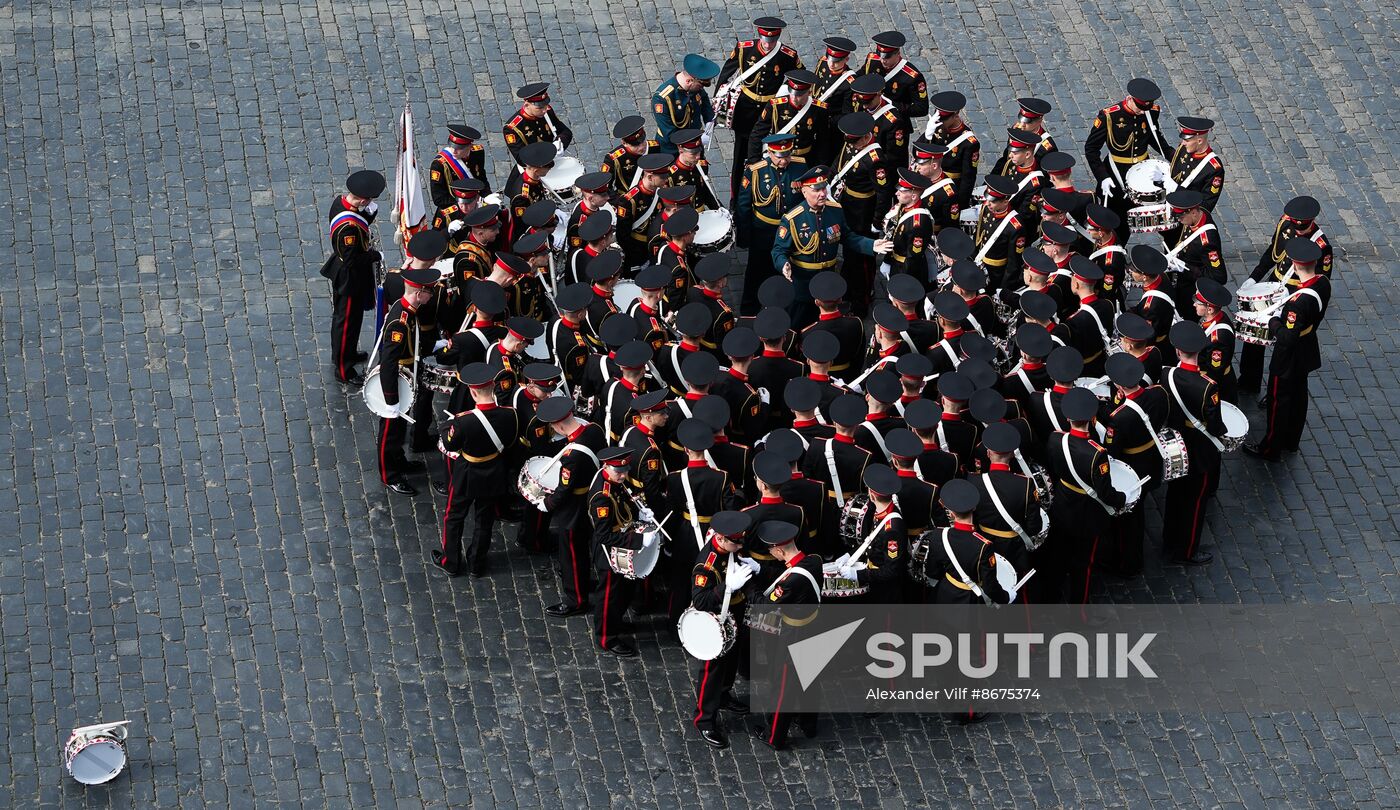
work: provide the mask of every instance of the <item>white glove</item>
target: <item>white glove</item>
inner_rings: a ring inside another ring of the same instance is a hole
[[[751,572],[757,574],[760,570],[760,564],[751,558],[742,556],[737,558],[741,564],[748,568]]]
[[[1107,198],[1111,196],[1115,184],[1112,178],[1105,178],[1100,185],[1101,196]]]
[[[874,241],[873,250],[877,255],[884,255],[890,253],[893,248],[893,240],[887,239],[879,239]],[[888,277],[888,272],[885,276]]]
[[[891,267],[886,263],[881,263],[878,269],[880,276],[887,281],[890,279],[891,273]]]
[[[731,565],[728,570],[726,575],[725,582],[726,591],[733,593],[744,586],[754,574],[748,567],[741,565]]]
[[[757,391],[760,399],[765,405],[771,403],[771,395],[766,387],[760,387]]]
[[[454,235],[465,227],[463,220],[454,220],[448,225],[447,231],[449,235]]]
[[[372,215],[376,215],[379,208],[377,201],[371,201],[364,209],[368,214]]]
[[[436,352],[446,347],[450,344],[450,341],[446,339],[440,339],[435,342],[432,352]]]
[[[857,567],[848,563],[840,567],[839,572],[842,578],[854,581],[858,579]]]
[[[843,379],[835,376],[830,376],[829,381],[835,386],[839,388],[844,388],[848,386]]]
[[[552,246],[555,251],[562,250],[566,241],[566,232],[554,231],[552,238]]]
[[[711,134],[708,130],[702,132],[701,138],[702,148],[707,149],[709,148],[712,138]]]
[[[659,537],[659,531],[652,531],[644,534],[643,537],[643,548],[650,548],[658,543]]]
[[[782,269],[782,273],[783,277],[790,281],[791,281],[793,277],[792,272],[791,263],[785,263]]]
[[[654,524],[656,523],[654,512],[648,507],[642,507],[638,512],[638,516],[642,521]]]

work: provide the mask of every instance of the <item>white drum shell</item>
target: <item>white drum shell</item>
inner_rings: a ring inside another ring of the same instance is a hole
[[[367,376],[362,392],[362,397],[370,411],[381,418],[400,418],[412,408],[416,390],[411,375],[407,368],[403,368],[399,371],[398,380],[399,401],[397,405],[388,405],[384,398],[381,384],[379,383],[380,367],[376,366]]]

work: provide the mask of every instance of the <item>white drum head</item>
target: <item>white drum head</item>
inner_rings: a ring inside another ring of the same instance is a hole
[[[443,280],[449,279],[453,276],[455,256],[449,255],[440,259],[434,263],[433,268],[439,272]]]
[[[574,184],[584,173],[584,165],[578,158],[562,155],[555,158],[554,165],[542,179],[545,186],[556,192],[561,192],[571,190]]]
[[[1157,159],[1149,159],[1134,165],[1129,169],[1125,178],[1125,183],[1128,188],[1141,194],[1150,194],[1159,193],[1164,189],[1169,192],[1174,190],[1176,184],[1170,181],[1170,166],[1165,161]],[[1170,184],[1170,188],[1165,187]]]
[[[126,752],[118,742],[108,739],[101,739],[84,747],[75,754],[68,765],[69,770],[74,779],[85,785],[96,785],[105,783],[116,777],[124,768],[126,761]]]
[[[683,646],[689,654],[700,660],[709,661],[719,656],[723,650],[724,636],[718,617],[709,613],[693,609],[689,609],[683,613],[678,622],[678,632]]]
[[[642,290],[635,282],[623,280],[616,283],[612,295],[614,304],[620,312],[626,313],[630,305],[641,297]]]
[[[1111,482],[1114,488],[1125,495],[1130,503],[1140,497],[1142,489],[1138,481],[1139,477],[1132,467],[1117,458],[1109,458]]]
[[[980,212],[980,205],[974,205],[960,210],[959,217],[960,223],[969,224],[975,224],[979,218]]]
[[[721,240],[729,231],[731,227],[731,218],[728,211],[722,210],[708,210],[699,213],[699,222],[695,242],[699,244],[710,244]]]
[[[550,360],[548,348],[543,338],[536,338],[527,345],[525,351],[526,355],[538,361],[547,362]]]
[[[397,406],[391,406],[386,403],[379,380],[380,367],[376,366],[367,376],[361,395],[370,411],[381,418],[398,418],[411,409],[415,394],[415,389],[411,381],[402,376],[398,376],[399,402]]]
[[[532,479],[550,489],[558,488],[559,483],[561,464],[548,457],[539,456],[529,459],[526,463],[526,468],[529,472]]]
[[[1097,397],[1101,399],[1105,399],[1109,397],[1111,393],[1110,385],[1108,381],[1093,377],[1082,377],[1075,380],[1074,385],[1089,390]]]
[[[1236,406],[1231,403],[1220,401],[1222,420],[1226,428],[1226,436],[1232,438],[1242,438],[1249,433],[1249,421],[1245,414]]]
[[[661,549],[660,541],[654,543],[649,547],[644,547],[634,555],[634,572],[637,578],[643,578],[649,575],[655,568],[659,561]]]
[[[1013,602],[1017,595],[1016,587],[1020,578],[1013,565],[1003,556],[999,554],[994,554],[996,579],[1003,590],[1010,594]]]

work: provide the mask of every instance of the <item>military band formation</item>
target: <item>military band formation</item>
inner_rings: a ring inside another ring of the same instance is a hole
[[[1157,85],[1139,77],[1089,122],[1080,161],[1046,128],[1051,102],[1018,98],[989,171],[957,89],[935,91],[903,52],[904,34],[880,32],[862,60],[852,39],[829,37],[813,71],[782,39],[784,20],[763,16],[722,65],[692,53],[654,93],[649,114],[623,117],[608,148],[581,150],[543,81],[519,88],[520,108],[502,124],[509,174],[496,194],[478,128],[452,122],[428,173],[434,216],[405,240],[406,265],[382,272],[374,225],[384,176],[357,170],[331,205],[332,365],[339,381],[359,386],[378,416],[377,474],[390,493],[415,497],[420,474],[405,451],[432,457],[431,487],[446,500],[433,563],[448,575],[488,575],[497,523],[516,522],[522,550],[557,557],[559,597],[543,611],[559,619],[588,614],[599,651],[636,656],[625,615],[664,611],[698,664],[693,726],[710,746],[728,745],[722,715],[749,712],[733,688],[747,667],[747,633],[781,631],[749,617],[746,605],[829,601],[979,603],[1090,601],[1102,577],[1139,576],[1147,542],[1143,500],[1165,489],[1159,543],[1169,563],[1206,565],[1201,532],[1225,454],[1237,448],[1270,461],[1299,448],[1334,259],[1313,197],[1292,198],[1252,273],[1228,272],[1213,212],[1224,190],[1225,163],[1209,144],[1213,121],[1183,114],[1165,131]],[[762,742],[781,748],[793,723],[813,733],[813,718],[779,713],[754,726]],[[716,128],[731,130],[730,186],[717,188],[710,174]],[[1246,445],[1249,425],[1237,401],[1265,385],[1263,438]],[[377,285],[385,302],[370,352],[358,348],[362,321],[375,307]]]

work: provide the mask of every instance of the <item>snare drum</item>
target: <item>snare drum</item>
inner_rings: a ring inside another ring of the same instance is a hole
[[[1040,510],[1041,522],[1042,529],[1034,535],[1030,535],[1025,543],[1026,547],[1032,551],[1038,549],[1048,538],[1050,530],[1050,522],[1048,512],[1043,506]]]
[[[439,364],[436,358],[430,356],[424,358],[420,364],[420,368],[423,384],[429,389],[435,392],[449,394],[455,389],[458,381],[455,369],[446,367]]]
[[[437,442],[437,448],[442,453],[445,458],[453,460],[459,460],[461,457],[461,453],[446,450],[443,439],[440,437]]]
[[[435,262],[432,268],[439,272],[441,277],[441,281],[446,282],[452,279],[454,275],[454,271],[455,255],[447,255]]]
[[[1171,228],[1176,224],[1172,216],[1170,206],[1164,203],[1138,206],[1128,210],[1127,215],[1129,230],[1133,233],[1158,233],[1163,232]]]
[[[533,340],[526,346],[525,353],[528,357],[541,362],[550,362],[550,358],[549,349],[544,339],[541,337]]]
[[[416,388],[409,366],[400,366],[398,370],[398,404],[389,406],[384,398],[381,384],[379,380],[380,366],[376,366],[367,376],[362,391],[362,397],[370,411],[381,418],[399,418],[410,412],[416,393]]]
[[[124,769],[127,759],[124,741],[128,735],[125,722],[75,729],[65,745],[63,757],[66,769],[75,780],[85,785],[98,785],[111,781]]]
[[[612,570],[625,578],[635,580],[645,579],[655,568],[660,558],[661,545],[659,541],[638,549],[631,549],[609,546],[605,548],[605,556]],[[636,519],[624,529],[624,533],[635,533],[644,535],[656,533],[659,529],[655,523]]]
[[[847,547],[852,551],[861,544],[863,540],[862,531],[866,517],[870,512],[873,504],[865,493],[858,493],[846,502],[839,519],[839,534],[846,542]]]
[[[722,622],[718,615],[690,607],[683,612],[677,624],[678,634],[683,647],[691,656],[702,661],[714,660],[732,649],[737,637],[737,625],[733,614],[727,614]]]
[[[553,166],[542,179],[543,185],[558,199],[563,202],[572,202],[578,195],[573,185],[585,172],[584,164],[576,157],[560,155],[555,158]]]
[[[1281,282],[1273,281],[1249,283],[1241,286],[1236,293],[1240,314],[1247,312],[1262,312],[1271,310],[1284,301],[1287,295],[1286,285]]]
[[[1171,166],[1163,159],[1149,159],[1140,162],[1129,168],[1124,179],[1126,196],[1133,202],[1141,206],[1146,206],[1164,203],[1167,195],[1176,190],[1177,184],[1171,178]]]
[[[619,311],[627,315],[630,306],[641,297],[642,289],[633,281],[618,281],[614,287],[612,294],[613,302]]]
[[[779,635],[782,630],[782,613],[778,610],[755,610],[751,609],[745,612],[744,621],[745,626],[768,635]]]
[[[733,245],[735,237],[731,212],[725,209],[714,209],[700,212],[698,227],[694,241],[694,246],[697,252],[704,255],[726,251]]]
[[[1231,403],[1221,401],[1220,406],[1222,420],[1226,428],[1226,435],[1221,439],[1224,452],[1232,452],[1239,449],[1243,444],[1249,431],[1249,421],[1245,414],[1236,406]]]
[[[980,204],[962,209],[959,213],[959,226],[970,236],[975,236],[976,227],[980,214]]]
[[[855,597],[864,595],[869,592],[869,586],[860,584],[859,579],[848,579],[840,576],[836,562],[823,563],[823,580],[821,596],[823,600]],[[857,568],[863,569],[867,566],[862,562]]]
[[[1237,312],[1235,322],[1235,331],[1238,338],[1245,343],[1262,346],[1268,346],[1273,344],[1274,340],[1270,334],[1269,325],[1272,315],[1266,312]]]
[[[1131,511],[1141,499],[1143,492],[1142,486],[1139,482],[1139,477],[1133,468],[1125,462],[1115,458],[1110,458],[1110,479],[1114,489],[1125,495],[1125,505],[1115,514],[1125,514]]]
[[[1106,400],[1112,396],[1112,388],[1109,382],[1106,378],[1086,377],[1082,377],[1074,380],[1074,385],[1089,390],[1098,398],[1102,400]]]
[[[517,481],[517,488],[522,497],[541,511],[545,511],[545,499],[555,491],[559,485],[561,464],[551,457],[537,456],[528,459],[522,468]]]
[[[1189,459],[1185,441],[1178,431],[1171,429],[1165,429],[1157,433],[1157,440],[1163,453],[1163,481],[1171,481],[1185,476],[1189,470]]]

